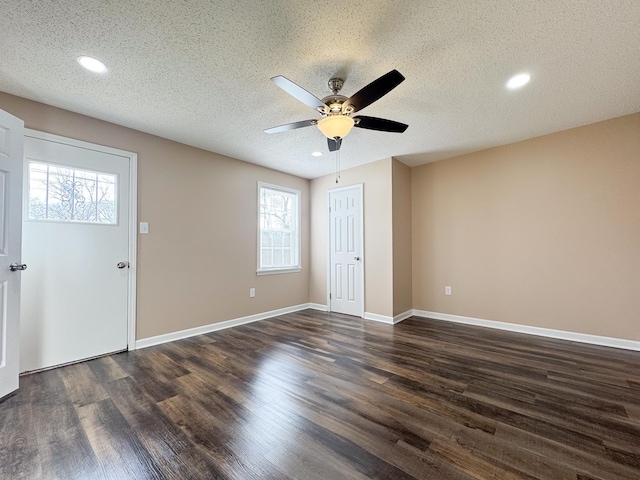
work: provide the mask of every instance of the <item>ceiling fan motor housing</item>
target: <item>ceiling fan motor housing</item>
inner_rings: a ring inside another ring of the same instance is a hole
[[[344,80],[340,78],[335,77],[328,80],[328,85],[333,94],[325,97],[322,100],[329,108],[320,113],[328,115],[348,115],[353,113],[353,108],[350,108],[350,105],[344,105],[345,101],[349,99],[346,96],[337,94],[342,88],[344,84]]]
[[[342,95],[335,94],[327,96],[322,99],[323,103],[325,103],[328,108],[322,113],[330,115],[333,114],[340,114],[344,113],[342,107],[347,98]]]

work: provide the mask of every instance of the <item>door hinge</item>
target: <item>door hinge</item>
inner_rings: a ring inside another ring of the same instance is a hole
[[[332,299],[332,295],[330,292],[330,301]]]

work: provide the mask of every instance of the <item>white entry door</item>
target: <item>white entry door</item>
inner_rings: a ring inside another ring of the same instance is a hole
[[[328,191],[329,215],[329,310],[362,317],[364,313],[363,250],[362,243],[363,230],[362,197],[363,192],[362,184]]]
[[[128,343],[128,294],[130,251],[129,245],[130,167],[131,157],[111,149],[28,130],[25,136],[25,184],[23,224],[23,255],[28,259],[28,275],[23,275],[20,368],[22,372],[50,367],[127,349]]]
[[[17,389],[19,381],[19,344],[21,268],[21,241],[23,134],[24,122],[0,109],[0,399]]]

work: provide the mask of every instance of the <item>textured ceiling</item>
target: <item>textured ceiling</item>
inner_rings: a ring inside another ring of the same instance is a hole
[[[639,111],[640,107],[640,0],[512,0],[352,1],[346,2],[233,0],[116,1],[100,0],[0,0],[0,90],[307,178],[331,173],[335,165],[334,155],[327,152],[326,140],[315,127],[271,135],[262,132],[265,128],[318,116],[269,81],[273,75],[283,75],[321,98],[330,93],[325,82],[335,74],[346,78],[342,93],[348,96],[395,67],[407,78],[404,83],[361,113],[410,124],[404,135],[356,129],[342,142],[341,159],[343,169],[392,156],[412,166]],[[102,77],[82,70],[74,60],[80,55],[92,55],[106,62],[110,72]],[[523,90],[507,91],[503,85],[512,74],[529,71],[533,80]],[[310,155],[315,149],[326,153],[318,159]]]

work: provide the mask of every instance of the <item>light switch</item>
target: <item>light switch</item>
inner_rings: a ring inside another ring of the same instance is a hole
[[[147,222],[140,222],[140,234],[149,234],[149,223]]]

